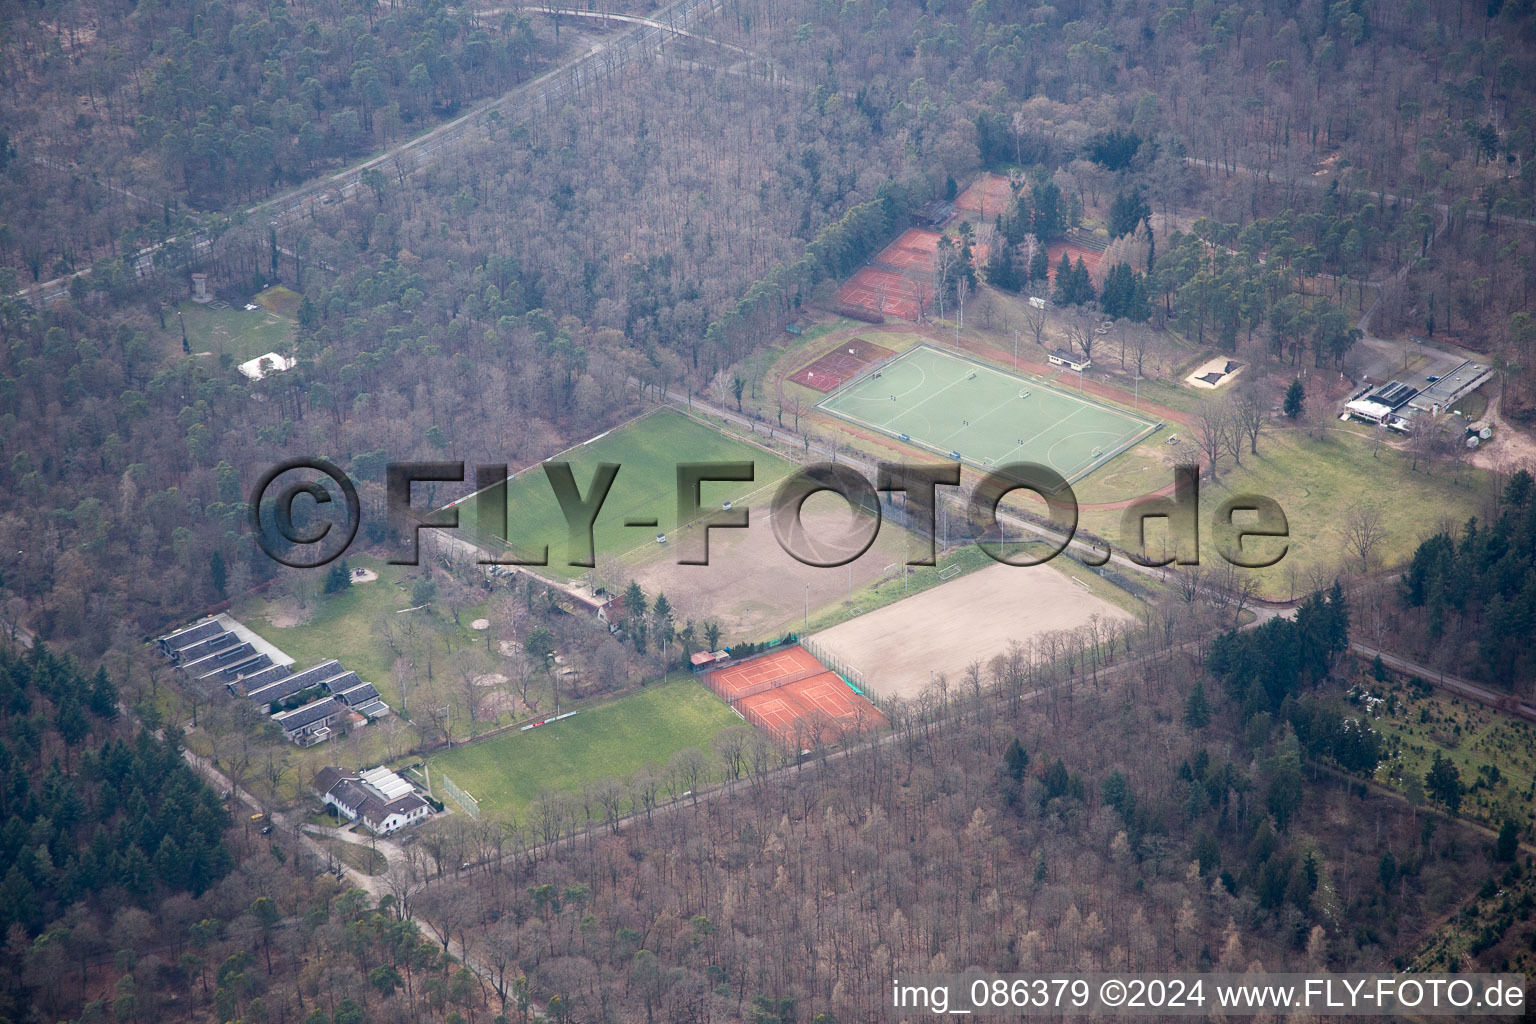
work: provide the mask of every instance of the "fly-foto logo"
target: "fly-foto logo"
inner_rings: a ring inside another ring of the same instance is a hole
[[[903,495],[903,523],[915,539],[907,565],[935,565],[942,488],[961,487],[959,464],[905,464],[881,462],[874,483],[846,464],[819,463],[803,466],[778,486],[771,504],[772,531],[783,550],[802,564],[819,568],[847,565],[870,548],[883,524],[881,493]],[[281,564],[299,568],[321,567],[345,554],[361,522],[361,503],[351,478],[327,460],[306,457],[277,464],[261,477],[250,498],[250,522],[261,548]],[[1030,463],[1015,463],[992,468],[963,499],[965,536],[996,561],[1012,565],[1037,565],[1055,558],[1071,543],[1079,525],[1079,504],[1070,483],[1052,468]],[[1176,466],[1171,494],[1146,496],[1128,504],[1120,519],[1124,554],[1144,566],[1200,564],[1199,467]],[[701,500],[705,484],[753,482],[753,461],[677,463],[674,529],[683,535],[676,547],[678,565],[708,565],[711,530],[750,528],[750,507]],[[395,549],[390,564],[417,565],[420,532],[459,530],[461,503],[432,511],[412,504],[415,483],[464,483],[464,462],[399,462],[386,465],[386,535]],[[1270,497],[1242,493],[1219,504],[1209,523],[1218,555],[1239,568],[1264,568],[1278,563],[1288,550],[1289,525],[1282,507]],[[549,461],[540,466],[566,526],[566,565],[593,568],[598,560],[593,530],[623,466],[616,463],[598,463],[583,493],[569,462]],[[519,524],[507,524],[507,486],[512,479],[505,465],[484,464],[474,467],[476,519],[511,554],[483,553],[481,565],[549,566],[549,543],[522,551],[516,535]],[[857,534],[829,547],[810,534],[802,513],[808,498],[824,492],[835,494],[863,517]],[[1005,497],[1024,491],[1042,500],[1049,515],[1026,518],[1002,508]],[[1045,543],[1045,553],[1008,549],[1023,530]],[[1149,553],[1147,523],[1163,520],[1165,541],[1157,555]],[[626,517],[625,528],[660,530],[658,517]],[[1101,565],[1113,555],[1107,548],[1086,559]]]

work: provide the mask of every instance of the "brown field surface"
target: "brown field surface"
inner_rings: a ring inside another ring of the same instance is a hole
[[[1090,276],[1094,274],[1102,259],[1103,253],[1085,247],[1071,242],[1056,242],[1048,247],[1049,274],[1051,282],[1054,283],[1059,262],[1063,253],[1067,254],[1070,262],[1074,264],[1081,259]]]
[[[854,592],[887,574],[895,575],[899,570],[891,566],[908,558],[906,531],[885,521],[870,549],[848,566],[821,568],[802,564],[782,549],[773,532],[770,494],[754,499],[749,529],[717,529],[711,532],[708,566],[676,564],[677,551],[658,550],[656,557],[632,570],[633,577],[649,595],[665,593],[679,623],[690,617],[699,623],[712,619],[721,623],[726,644],[750,638],[761,639],[800,629],[808,600],[811,616],[828,604],[847,600],[850,587]],[[825,553],[850,550],[848,540],[866,537],[872,518],[851,513],[840,497],[821,492],[805,501],[802,517],[808,540]]]
[[[960,577],[945,584],[832,627],[814,636],[819,648],[859,670],[869,691],[880,697],[914,697],[935,677],[944,673],[952,684],[959,681],[969,663],[1005,653],[1011,640],[1025,641],[1037,634],[1085,625],[1095,613],[1107,620],[1130,619],[1130,615],[1084,589],[1051,565],[1020,567],[998,564]]]
[[[861,268],[840,287],[836,297],[841,304],[863,307],[873,313],[896,316],[909,320],[916,320],[922,305],[931,291],[931,284],[925,291],[918,282],[900,271],[876,266],[866,266]]]
[[[941,236],[939,232],[913,228],[906,231],[873,258],[874,264],[910,273],[932,275],[935,271],[938,242]]]
[[[957,210],[976,214],[979,220],[997,217],[1011,199],[1011,188],[1008,178],[991,172],[984,172],[957,197],[955,204]]]

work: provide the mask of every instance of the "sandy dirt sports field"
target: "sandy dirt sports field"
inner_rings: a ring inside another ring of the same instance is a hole
[[[677,545],[693,541],[681,536],[665,550],[658,550],[647,563],[628,570],[648,594],[665,593],[675,609],[676,621],[717,619],[724,628],[727,643],[753,637],[762,638],[801,628],[807,600],[811,614],[878,578],[899,572],[895,565],[908,557],[908,534],[898,526],[883,521],[872,547],[848,567],[820,568],[803,565],[784,551],[774,536],[770,493],[753,498],[750,528],[714,530],[710,542],[710,565],[676,565]],[[840,551],[855,550],[873,522],[869,517],[855,517],[841,498],[822,492],[806,500],[801,519],[812,542],[819,541],[823,558]],[[614,582],[620,587],[628,579],[615,571]]]
[[[971,660],[984,662],[1006,651],[1010,642],[1055,630],[1070,629],[1087,623],[1095,613],[1105,619],[1130,619],[1129,614],[1085,590],[1051,565],[1018,567],[997,564],[838,625],[813,636],[820,647],[861,671],[866,686],[879,697],[916,697],[929,683],[931,675],[946,674],[952,685],[959,681]]]

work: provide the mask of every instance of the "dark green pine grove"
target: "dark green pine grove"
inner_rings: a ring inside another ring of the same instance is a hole
[[[215,795],[183,760],[177,747],[144,729],[135,730],[119,714],[116,689],[103,670],[86,677],[70,659],[57,657],[39,645],[22,656],[0,649],[0,819],[0,864],[7,865],[0,887],[0,929],[19,928],[34,937],[76,904],[107,911],[124,904],[152,908],[173,892],[201,894],[230,870],[231,860],[222,837],[231,820]]]
[[[1105,278],[1099,298],[1102,311],[1108,317],[1144,323],[1151,315],[1144,275],[1137,273],[1126,263],[1117,263],[1110,270]]]
[[[1509,687],[1536,674],[1536,653],[1529,642],[1536,620],[1536,492],[1530,472],[1519,469],[1504,487],[1501,506],[1491,524],[1471,519],[1457,532],[1441,530],[1421,543],[1401,579],[1401,598],[1410,611],[1399,636],[1417,652],[1454,651],[1456,673]]]
[[[1388,250],[1400,254],[1413,246],[1420,214],[1429,215],[1417,207],[1389,212],[1370,212],[1365,233],[1351,226],[1354,218],[1347,210],[1362,201],[1347,202],[1329,195],[1323,205],[1339,207],[1335,214],[1283,212],[1274,218],[1254,220],[1243,226],[1198,219],[1189,233],[1173,232],[1150,274],[1149,292],[1161,300],[1165,313],[1177,308],[1182,330],[1199,344],[1215,343],[1222,351],[1235,352],[1240,338],[1267,340],[1271,356],[1294,365],[1308,353],[1316,366],[1339,365],[1360,337],[1341,285],[1332,295],[1319,296],[1307,279],[1320,273],[1347,274]],[[1349,237],[1359,241],[1360,249],[1343,244]],[[1340,239],[1341,225],[1349,229]]]
[[[1261,712],[1276,713],[1288,699],[1326,679],[1337,657],[1348,648],[1349,610],[1341,587],[1336,583],[1328,594],[1315,593],[1304,599],[1293,619],[1276,617],[1252,629],[1230,631],[1217,638],[1206,661],[1212,673],[1224,682],[1231,697],[1240,704],[1245,719]]]
[[[1067,252],[1063,251],[1053,278],[1055,284],[1051,300],[1059,305],[1082,305],[1095,299],[1095,291],[1091,278],[1081,257],[1073,265]]]
[[[1328,594],[1314,593],[1304,600],[1293,619],[1276,617],[1253,629],[1229,631],[1216,639],[1206,660],[1210,672],[1221,681],[1245,726],[1259,719],[1264,732],[1272,724],[1287,724],[1294,733],[1300,750],[1310,757],[1330,762],[1347,771],[1370,778],[1384,755],[1384,740],[1367,724],[1319,690],[1349,645],[1349,608],[1341,587],[1336,582]],[[1186,719],[1206,717],[1197,713],[1204,700],[1203,688],[1198,701],[1191,697],[1194,708],[1186,708]]]

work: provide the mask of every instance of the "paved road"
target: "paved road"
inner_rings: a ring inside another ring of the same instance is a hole
[[[1359,642],[1351,641],[1351,651],[1364,658],[1380,657],[1385,665],[1393,670],[1410,674],[1436,686],[1521,718],[1536,722],[1536,707],[1524,700],[1477,683],[1447,674],[1440,670],[1412,662],[1402,657]]]
[[[492,114],[518,120],[555,111],[566,99],[584,97],[631,62],[659,51],[670,37],[688,32],[692,25],[718,12],[724,0],[677,0],[564,65],[472,108],[466,113],[412,139],[399,143],[374,157],[246,208],[242,213],[248,219],[264,219],[273,227],[283,226],[328,203],[348,198],[361,188],[363,172],[389,165],[400,174],[408,173],[426,162],[458,150],[469,138],[477,138]],[[49,303],[65,295],[72,279],[90,274],[89,267],[21,290],[17,297]],[[141,274],[153,267],[156,258],[179,241],[174,237],[140,250],[129,262]],[[209,238],[199,236],[191,241],[193,252],[206,252],[212,247]]]
[[[600,44],[565,65],[517,87],[424,134],[393,147],[371,159],[253,206],[247,213],[267,215],[273,225],[281,225],[317,205],[352,195],[361,185],[362,172],[408,157],[418,166],[422,159],[440,156],[459,147],[473,129],[484,127],[491,112],[520,117],[552,112],[560,101],[591,89],[639,57],[653,53],[674,35],[686,33],[691,25],[717,12],[723,0],[676,0],[649,19],[633,19],[634,27]]]
[[[127,189],[102,179],[98,176],[93,175],[88,179],[91,185],[119,195],[145,208],[156,208],[158,204]],[[35,164],[63,172],[79,178],[87,178],[87,170],[78,164],[62,162],[40,155],[32,158]]]
[[[269,809],[247,790],[234,784],[210,759],[184,748],[183,757],[209,784],[220,792],[230,792],[234,801],[245,806],[252,813],[265,813],[275,831],[281,831],[285,839],[291,837],[323,864],[331,863],[335,858],[308,833],[302,823],[295,821],[291,814]],[[347,865],[342,865],[342,870],[352,884],[368,893],[376,900],[387,892],[382,876],[370,876]]]
[[[494,16],[506,13],[533,13],[580,18],[647,26],[663,30],[674,35],[694,39],[727,49],[748,57],[757,58],[762,56],[742,46],[689,30],[676,24],[641,16],[538,5],[521,5],[510,7],[495,8],[474,12],[479,16]]]
[[[317,841],[311,832],[357,845],[376,847],[393,864],[403,864],[407,855],[400,845],[387,838],[369,838],[353,834],[344,829],[312,826],[295,821],[292,814],[267,809],[248,790],[235,786],[210,760],[183,748],[183,758],[220,792],[230,791],[234,799],[252,811],[266,813],[275,831],[286,842],[296,842],[322,864],[334,864],[338,860]],[[344,863],[339,863],[342,874],[351,885],[368,893],[375,904],[390,891],[386,875],[369,875]],[[478,977],[488,993],[491,989],[494,973],[490,967],[467,953],[457,938],[450,935],[444,949]],[[404,915],[407,920],[420,921],[407,907]],[[542,1012],[542,1006],[533,1008]]]

